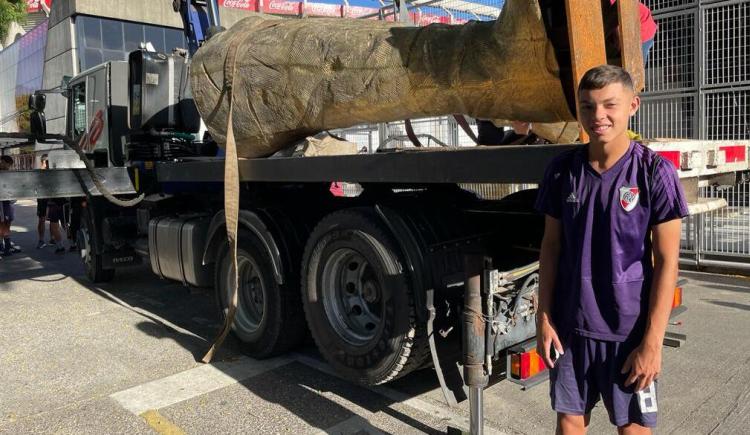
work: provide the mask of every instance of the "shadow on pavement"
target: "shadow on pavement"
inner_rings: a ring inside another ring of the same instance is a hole
[[[704,299],[703,301],[719,306],[720,306],[737,309],[741,310],[750,311],[750,305],[746,304],[736,303],[732,302],[728,302],[717,300],[706,300]]]
[[[189,289],[176,282],[158,279],[146,264],[118,270],[112,282],[96,285],[88,280],[76,253],[56,254],[50,249],[32,249],[36,242],[36,232],[14,233],[16,242],[25,248],[23,252],[0,261],[0,291],[9,289],[13,281],[32,280],[47,282],[62,281],[69,277],[96,295],[142,316],[143,320],[135,325],[138,330],[159,340],[172,340],[191,354],[196,361],[200,361],[221,326],[215,305],[213,289]],[[246,379],[240,380],[238,384],[271,403],[275,403],[292,412],[311,426],[325,430],[356,414],[325,395],[334,395],[372,413],[380,412],[413,428],[426,433],[441,433],[434,428],[396,409],[397,402],[367,388],[353,384],[296,361],[279,369]],[[430,369],[415,372],[387,386],[411,397],[439,388],[435,373]],[[242,353],[240,343],[230,335],[213,361],[233,360]],[[312,358],[321,359],[309,338],[307,343],[297,351]],[[17,216],[27,219],[35,217],[31,206],[22,206],[17,208]],[[271,372],[277,378],[277,382],[266,382]],[[325,415],[337,416],[334,422]]]

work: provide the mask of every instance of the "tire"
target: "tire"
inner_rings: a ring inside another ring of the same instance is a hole
[[[115,275],[115,269],[104,269],[103,264],[102,255],[98,254],[94,254],[93,247],[97,242],[95,238],[97,236],[92,222],[90,213],[85,212],[79,229],[76,238],[76,242],[80,249],[80,253],[87,276],[93,283],[102,283],[112,281]]]
[[[310,330],[320,352],[339,374],[353,381],[368,385],[382,384],[402,376],[420,367],[429,355],[425,324],[417,322],[412,288],[394,239],[372,211],[366,208],[340,211],[325,217],[316,227],[309,238],[303,257],[302,287],[303,305]]]
[[[304,337],[305,325],[298,290],[298,281],[293,275],[285,276],[285,283],[280,286],[276,280],[271,260],[259,240],[247,230],[240,230],[238,236],[238,249],[237,254],[240,284],[237,312],[232,327],[232,333],[242,344],[242,352],[254,358],[267,358],[287,351],[298,345]],[[229,244],[225,242],[221,250],[215,269],[215,293],[222,323],[228,311],[228,304],[233,267],[229,253]]]

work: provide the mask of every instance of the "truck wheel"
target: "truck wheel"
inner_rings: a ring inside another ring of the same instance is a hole
[[[284,352],[298,345],[304,337],[305,329],[297,287],[297,280],[292,276],[285,276],[285,283],[281,285],[276,281],[272,264],[262,244],[256,237],[246,230],[239,230],[237,257],[239,273],[238,307],[232,327],[232,332],[242,343],[243,352],[255,358],[267,358]],[[231,295],[230,283],[232,279],[233,268],[228,243],[224,243],[215,270],[215,289],[221,319],[223,322],[228,311],[228,302]]]
[[[80,253],[87,276],[92,282],[96,283],[109,282],[114,278],[115,273],[115,269],[103,269],[103,263],[102,256],[94,253],[93,247],[96,243],[94,239],[95,235],[94,227],[91,221],[91,215],[86,211],[81,221],[81,225],[76,236],[76,242],[80,249]]]
[[[369,385],[381,384],[402,376],[420,367],[429,354],[425,325],[417,322],[414,301],[408,273],[404,270],[401,256],[391,235],[370,209],[354,209],[332,213],[319,223],[309,238],[302,261],[302,285],[303,305],[310,330],[320,352],[340,374],[353,381]]]

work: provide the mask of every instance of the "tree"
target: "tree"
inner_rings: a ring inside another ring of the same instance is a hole
[[[24,22],[26,18],[27,5],[25,0],[0,0],[0,42],[6,39],[10,25],[14,22]]]

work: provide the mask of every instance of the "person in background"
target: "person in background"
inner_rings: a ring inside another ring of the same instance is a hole
[[[650,10],[644,3],[638,2],[639,11],[640,27],[643,63],[646,65],[650,51],[654,43],[654,39],[658,29],[658,26],[654,19]],[[614,33],[614,43],[619,45],[619,30]],[[617,0],[610,0],[610,5],[614,5]]]
[[[49,222],[50,233],[52,237],[51,241],[54,243],[56,255],[65,253],[61,228],[63,220],[63,209],[64,199],[54,198],[48,199],[47,210],[47,218]]]
[[[21,252],[20,248],[14,245],[11,240],[11,226],[14,219],[14,205],[15,201],[5,200],[0,206],[2,209],[2,219],[0,222],[0,236],[2,236],[2,243],[0,246],[0,250],[2,251],[2,255],[7,256],[11,255],[15,253]],[[14,162],[11,156],[3,155],[0,159],[0,170],[8,170],[12,168]]]

